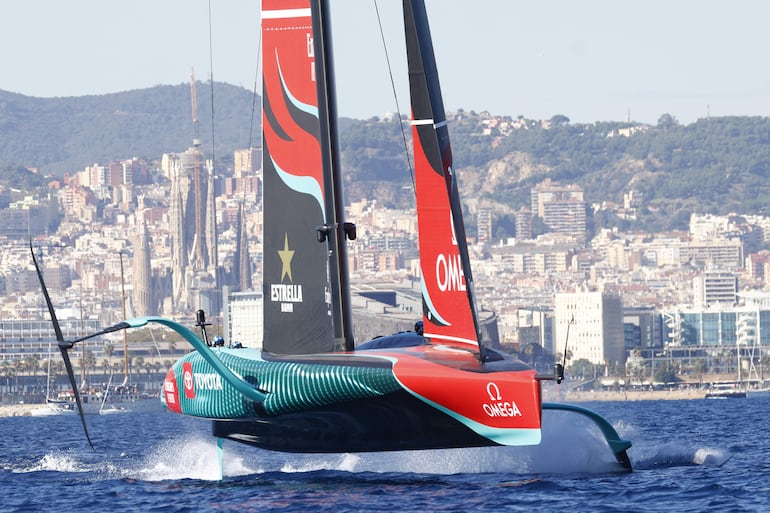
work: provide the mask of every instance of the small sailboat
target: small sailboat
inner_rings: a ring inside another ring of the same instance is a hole
[[[130,383],[130,368],[128,358],[128,348],[125,330],[123,334],[124,352],[124,377],[121,384],[113,385],[113,377],[112,373],[106,385],[88,386],[84,370],[79,386],[74,386],[75,381],[71,380],[73,388],[55,393],[51,390],[51,359],[49,353],[46,395],[46,401],[44,405],[31,411],[31,416],[51,416],[67,414],[77,414],[79,411],[86,415],[102,415],[118,413],[141,413],[162,411],[163,407],[159,399],[159,395],[146,393],[140,390],[138,386]],[[52,311],[52,317],[57,334],[59,335],[58,321]],[[121,283],[123,280],[123,262],[121,253],[120,263],[121,273]],[[125,292],[122,293],[123,313],[125,318]],[[37,268],[37,261],[33,253],[33,259]],[[81,405],[78,409],[78,398]]]
[[[629,446],[602,417],[582,407],[541,402],[541,381],[557,378],[541,375],[520,360],[482,344],[459,195],[426,11],[422,0],[403,0],[411,98],[417,204],[422,274],[423,315],[415,331],[384,336],[357,346],[353,338],[345,240],[356,238],[356,227],[344,220],[328,10],[324,0],[262,0],[264,205],[264,337],[262,349],[211,346],[185,325],[160,317],[133,318],[108,328],[105,332],[157,322],[177,331],[196,348],[171,366],[163,385],[163,400],[170,411],[213,420],[213,435],[266,449],[293,452],[356,452],[540,444],[543,409],[558,409],[584,415],[598,424],[622,468],[632,469],[626,450]],[[66,348],[75,342],[59,343],[66,360]]]

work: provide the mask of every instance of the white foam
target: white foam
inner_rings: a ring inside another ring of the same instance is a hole
[[[127,471],[131,477],[149,481],[176,480],[185,479],[216,480],[220,479],[219,458],[216,440],[212,438],[189,437],[187,438],[175,438],[167,441],[152,450],[136,470]],[[223,455],[222,472],[223,476],[229,477],[259,473],[262,470],[251,468],[245,464],[243,458],[233,453],[225,446]]]
[[[30,466],[15,469],[12,471],[21,473],[45,471],[60,472],[86,472],[90,470],[70,454],[57,452],[44,455],[40,460]]]

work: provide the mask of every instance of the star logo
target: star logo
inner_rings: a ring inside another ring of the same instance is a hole
[[[284,277],[288,276],[289,281],[293,281],[291,269],[291,262],[293,258],[295,251],[289,249],[288,242],[288,235],[286,232],[285,237],[284,248],[278,251],[278,254],[281,260],[282,265],[281,280],[283,282]]]

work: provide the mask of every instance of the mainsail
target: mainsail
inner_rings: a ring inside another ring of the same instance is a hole
[[[451,148],[427,16],[423,2],[404,0],[405,29],[410,83],[415,161],[415,172],[423,303],[424,334],[436,342],[454,343],[462,346],[481,349],[472,278],[456,179],[452,166]]]
[[[263,156],[264,254],[263,258],[264,328],[263,350],[281,354],[303,354],[334,350],[330,311],[326,244],[319,244],[316,235],[316,227],[325,223],[324,187],[313,34],[309,0],[283,1],[263,0],[262,20],[263,46]]]
[[[345,238],[355,238],[354,226],[344,222],[343,195],[339,178],[339,150],[336,135],[336,107],[333,75],[329,72],[331,60],[329,10],[320,0],[264,0],[262,14],[263,48],[263,91],[264,247],[264,349],[275,354],[307,354],[354,348],[351,321]]]

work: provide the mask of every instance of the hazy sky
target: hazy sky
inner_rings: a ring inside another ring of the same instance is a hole
[[[633,120],[655,123],[662,113],[671,113],[683,124],[710,115],[770,115],[770,68],[767,57],[770,46],[770,1],[666,0],[625,1],[615,0],[543,0],[526,2],[515,0],[427,0],[446,109],[487,110],[495,114],[543,118],[563,113],[573,121],[625,120],[629,113]],[[192,65],[198,79],[207,79],[211,70],[209,55],[209,0],[133,0],[124,2],[100,0],[28,0],[0,2],[0,89],[42,97],[100,94],[188,81]],[[363,118],[396,110],[372,0],[331,0],[340,115]],[[253,89],[256,74],[259,39],[259,0],[211,0],[214,79]],[[378,0],[402,111],[409,111],[399,4],[397,0]]]

